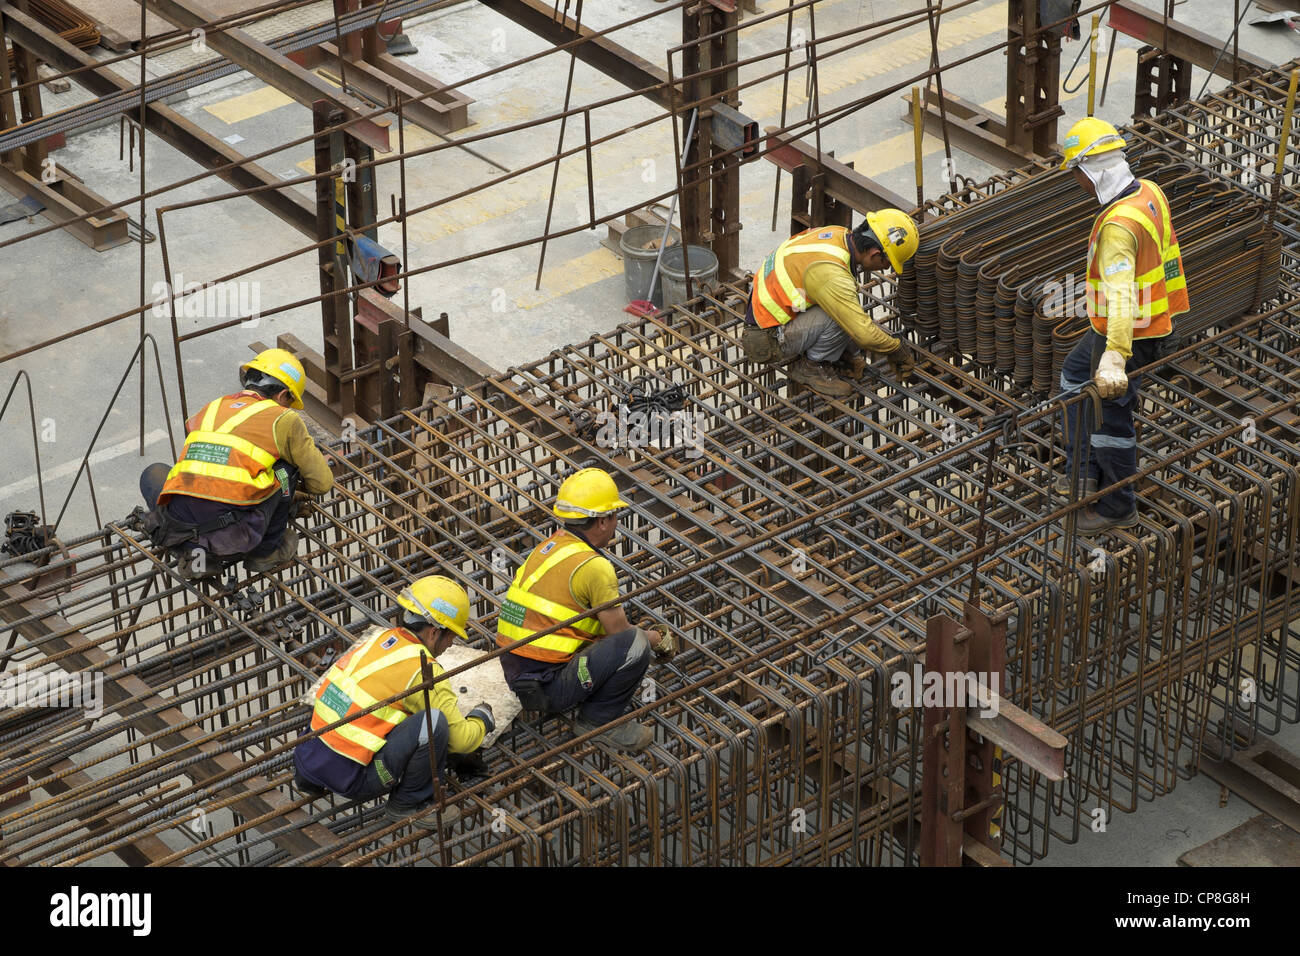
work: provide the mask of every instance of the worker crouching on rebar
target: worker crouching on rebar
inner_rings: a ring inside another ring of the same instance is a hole
[[[140,477],[141,494],[150,510],[142,523],[155,545],[179,552],[178,573],[189,581],[219,574],[224,566],[242,558],[249,572],[270,571],[294,559],[297,551],[297,533],[288,527],[294,494],[300,486],[309,494],[325,494],[334,484],[330,467],[293,409],[301,409],[305,374],[302,364],[287,350],[270,348],[240,367],[241,391],[212,401],[188,420],[184,455],[174,466],[159,463],[149,466]]]
[[[434,762],[439,780],[445,776],[448,754],[472,754],[495,728],[492,708],[482,701],[462,717],[456,694],[445,679],[368,713],[360,714],[381,701],[423,684],[421,658],[429,658],[433,677],[444,673],[434,658],[447,649],[456,637],[466,640],[470,601],[464,589],[447,577],[434,575],[421,578],[399,593],[396,625],[359,643],[330,667],[315,695],[311,727],[316,732],[356,713],[356,719],[298,743],[294,751],[295,787],[311,796],[323,795],[327,790],[349,799],[367,800],[388,793],[385,815],[395,822],[408,820],[425,829],[436,829]],[[455,805],[440,810],[444,828],[460,817]]]
[[[1063,169],[1071,169],[1080,186],[1095,195],[1104,210],[1094,221],[1088,249],[1087,274],[1087,309],[1091,327],[1063,362],[1061,389],[1075,392],[1092,379],[1102,398],[1102,422],[1088,435],[1081,402],[1071,404],[1066,423],[1066,471],[1054,489],[1063,496],[1070,493],[1071,458],[1076,447],[1087,449],[1088,461],[1080,466],[1086,494],[1110,486],[1137,473],[1137,452],[1133,413],[1141,377],[1128,374],[1157,360],[1161,340],[1173,332],[1173,317],[1189,309],[1186,281],[1168,200],[1155,182],[1135,179],[1123,155],[1124,140],[1110,123],[1089,116],[1073,125],[1065,138]],[[1138,520],[1135,486],[1131,483],[1106,494],[1078,517],[1079,533],[1095,534],[1114,528],[1132,527]]]
[[[891,268],[898,273],[916,251],[920,236],[911,217],[900,210],[887,208],[868,214],[865,221],[852,231],[842,226],[831,226],[802,232],[780,244],[755,274],[741,342],[748,360],[759,364],[789,361],[788,377],[827,397],[845,397],[853,392],[851,380],[861,376],[864,364],[862,350],[885,357],[902,380],[915,364],[908,343],[881,330],[861,308],[854,268],[869,272]]]
[[[675,652],[674,636],[631,626],[621,605],[596,612],[516,648],[501,658],[506,681],[526,709],[548,713],[579,707],[574,733],[586,734],[624,714],[647,669],[652,653],[667,659]],[[568,477],[561,486],[553,510],[564,526],[540,544],[517,571],[498,616],[498,646],[509,646],[620,596],[614,565],[599,552],[617,537],[618,512],[626,507],[611,476],[599,468],[585,468]],[[632,754],[646,749],[654,739],[650,727],[626,721],[601,733],[600,739]]]

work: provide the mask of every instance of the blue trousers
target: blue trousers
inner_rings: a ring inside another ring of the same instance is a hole
[[[1088,432],[1089,423],[1084,416],[1085,402],[1077,402],[1069,407],[1065,423],[1065,445],[1067,474],[1072,467],[1076,444],[1088,455],[1087,461],[1080,463],[1081,481],[1094,478],[1102,489],[1137,472],[1137,446],[1133,418],[1142,377],[1133,375],[1133,370],[1149,365],[1158,355],[1160,339],[1138,338],[1132,343],[1132,355],[1126,364],[1129,381],[1128,389],[1121,397],[1101,401],[1102,420],[1092,432]],[[1105,347],[1105,338],[1090,328],[1063,363],[1060,381],[1062,390],[1077,388],[1091,380]],[[1128,517],[1137,508],[1134,484],[1107,493],[1096,502],[1096,510],[1104,516],[1112,518]]]
[[[267,502],[248,508],[238,508],[225,503],[179,495],[173,496],[167,505],[168,512],[177,520],[195,524],[203,524],[218,518],[227,511],[247,512],[245,519],[232,526],[199,537],[195,544],[207,551],[225,557],[237,554],[253,558],[262,557],[275,551],[283,540],[287,528],[293,497],[278,490]],[[160,462],[147,467],[141,475],[139,484],[142,497],[148,508],[154,508],[171,467]],[[288,471],[291,489],[297,487],[298,469],[281,459],[275,465]]]
[[[382,747],[359,774],[360,765],[331,751],[317,741],[301,744],[294,752],[296,770],[310,782],[331,790],[348,799],[368,800],[387,793],[394,802],[407,807],[419,806],[433,799],[435,791],[429,752],[428,719],[423,711],[407,717],[388,734]],[[435,755],[440,780],[445,775],[448,749],[448,721],[440,710],[433,708],[431,712]],[[303,749],[310,746],[311,753],[308,757]]]
[[[503,666],[513,691],[516,680],[537,680],[546,699],[546,712],[557,712],[580,706],[579,718],[594,725],[601,725],[622,716],[642,680],[650,662],[651,650],[648,641],[639,636],[636,628],[629,628],[598,640],[566,662],[548,665],[513,655],[505,655]]]

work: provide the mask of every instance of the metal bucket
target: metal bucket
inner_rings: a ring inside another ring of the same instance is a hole
[[[665,251],[660,268],[659,284],[663,291],[663,307],[668,308],[687,300],[685,261],[688,251],[693,296],[700,294],[703,286],[712,284],[716,278],[719,266],[718,259],[707,247],[690,245],[684,250],[679,244]]]
[[[664,226],[651,224],[633,227],[625,231],[618,242],[623,256],[626,294],[629,302],[649,299],[649,289],[658,253],[658,242],[663,236]],[[662,280],[651,302],[657,307],[663,307]],[[670,250],[680,242],[678,230],[674,228],[670,232],[668,243]]]

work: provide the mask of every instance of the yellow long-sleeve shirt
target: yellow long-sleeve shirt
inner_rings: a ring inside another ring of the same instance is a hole
[[[851,271],[838,263],[826,261],[813,263],[806,269],[803,277],[806,297],[827,312],[861,348],[879,354],[886,354],[899,348],[899,341],[877,326],[863,310],[858,299],[856,282]]]
[[[1111,222],[1101,228],[1093,254],[1097,259],[1107,310],[1107,349],[1117,351],[1127,360],[1132,356],[1133,329],[1137,306],[1135,299],[1136,285],[1134,266],[1137,256],[1137,241],[1133,234],[1121,225]]]
[[[305,491],[314,495],[324,494],[332,488],[333,475],[323,456],[311,438],[301,417],[291,410],[277,418],[274,427],[274,435],[281,451],[283,459],[299,469]]]
[[[470,753],[477,749],[486,735],[486,724],[479,717],[467,718],[460,711],[457,694],[451,689],[450,681],[438,681],[429,693],[430,703],[444,714],[449,724],[448,748],[450,753],[465,754]],[[424,692],[420,690],[414,692],[403,699],[403,704],[413,715],[407,719],[423,720]],[[406,687],[422,683],[418,662],[415,662],[414,671]],[[434,677],[440,676],[445,670],[434,659],[432,666]],[[397,691],[393,689],[386,697]]]

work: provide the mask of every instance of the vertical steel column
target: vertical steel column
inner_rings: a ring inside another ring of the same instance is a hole
[[[350,285],[345,246],[342,237],[346,222],[339,207],[343,194],[343,183],[338,175],[319,175],[339,168],[344,156],[343,135],[338,132],[321,132],[344,121],[343,111],[322,99],[313,104],[314,128],[318,134],[315,143],[316,192],[318,241],[338,236],[337,241],[320,246],[318,250],[322,299],[323,337],[326,383],[326,402],[342,417],[352,413],[355,407],[352,385],[341,380],[341,376],[352,369],[352,351],[350,337],[349,296],[331,294]]]
[[[17,114],[14,106],[12,89],[14,84],[10,73],[8,57],[4,55],[6,44],[6,34],[3,15],[0,15],[0,129],[11,129],[17,125]],[[10,150],[0,154],[0,163],[16,165],[19,159],[18,150]],[[17,55],[18,46],[15,42],[15,58]]]
[[[1060,35],[1055,31],[1040,31],[1037,0],[1008,0],[1008,11],[1007,88],[1006,127],[1006,143],[1046,156],[1052,153],[1057,134],[1056,120],[1063,112],[1059,105],[1060,69]]]
[[[14,66],[17,83],[21,86],[27,84],[18,94],[22,123],[30,123],[43,117],[36,60],[30,51],[15,44],[14,49]],[[40,177],[47,154],[47,147],[44,140],[35,140],[23,149],[24,168],[31,176]],[[20,12],[30,15],[29,0],[12,0]]]

